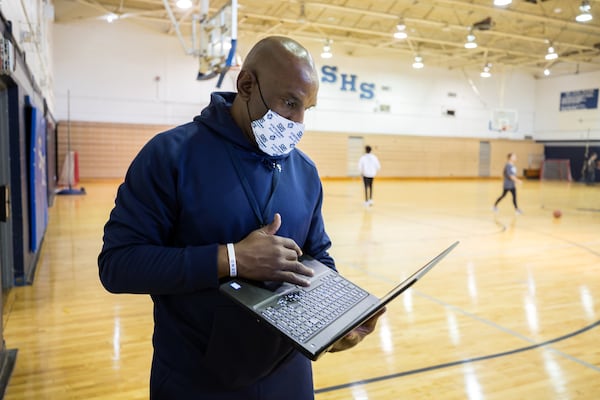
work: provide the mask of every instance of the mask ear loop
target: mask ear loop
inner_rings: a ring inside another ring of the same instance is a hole
[[[260,98],[267,110],[267,113],[270,109],[270,108],[266,103],[262,94],[262,93],[258,79],[256,75],[257,74],[251,73],[252,77],[253,76],[257,86],[259,93]],[[250,121],[252,122],[253,120],[250,114],[249,107],[248,103],[249,101],[246,102],[248,116]]]
[[[255,76],[256,83],[259,91],[259,94],[263,103],[267,109],[268,110],[272,109],[267,105],[267,104],[263,97],[259,82],[257,77]]]
[[[250,122],[252,123],[253,120],[250,114],[248,102],[247,100],[246,104],[247,108],[247,112],[249,119]]]

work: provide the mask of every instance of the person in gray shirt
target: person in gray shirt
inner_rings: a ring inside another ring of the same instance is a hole
[[[522,181],[516,176],[517,170],[515,163],[517,159],[516,154],[511,152],[507,157],[507,162],[504,167],[503,174],[503,191],[500,197],[496,201],[493,207],[493,211],[495,212],[499,211],[497,207],[499,203],[506,195],[509,191],[512,195],[513,203],[515,210],[516,214],[522,214],[522,212],[519,208],[517,204],[516,187],[516,183],[522,183]]]
[[[597,158],[598,156],[596,152],[593,152],[587,160],[585,161],[586,169],[584,177],[585,177],[585,182],[589,185],[594,184],[596,179],[595,177],[596,175],[596,169],[598,169],[598,163]]]

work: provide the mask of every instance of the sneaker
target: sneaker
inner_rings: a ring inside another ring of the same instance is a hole
[[[516,215],[522,215],[523,213],[523,211],[519,209],[516,209],[515,211]]]
[[[369,206],[373,205],[373,200],[371,199],[370,198],[367,202],[367,203]]]
[[[493,212],[496,213],[498,212],[498,208],[495,206],[493,206],[492,209]]]

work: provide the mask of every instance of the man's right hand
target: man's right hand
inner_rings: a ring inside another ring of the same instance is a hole
[[[281,215],[276,213],[271,223],[252,232],[239,242],[234,244],[238,276],[249,279],[261,281],[283,281],[302,286],[308,286],[309,282],[301,276],[313,276],[313,271],[298,261],[298,257],[302,255],[302,249],[291,239],[275,235],[281,225]]]

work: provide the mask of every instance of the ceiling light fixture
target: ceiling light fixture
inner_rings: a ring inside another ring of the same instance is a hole
[[[188,9],[192,7],[192,5],[193,5],[191,0],[177,0],[176,5],[178,8],[183,9]]]
[[[549,76],[551,73],[550,69],[549,68],[545,68],[543,72],[545,76]]]
[[[593,19],[593,17],[591,13],[591,6],[589,2],[589,0],[582,0],[582,2],[579,8],[581,12],[581,13],[577,15],[575,19],[576,19],[577,22],[587,22]]]
[[[406,25],[403,18],[400,18],[400,19],[396,27],[397,27],[397,30],[402,31],[404,31],[406,29]]]
[[[491,72],[490,72],[492,64],[488,63],[486,63],[483,68],[483,69],[480,74],[480,77],[484,78],[488,78],[491,77]]]
[[[394,38],[399,39],[406,39],[408,36],[406,32],[402,31],[398,31],[393,34]]]
[[[117,19],[118,19],[118,15],[114,14],[115,13],[111,13],[107,15],[105,17],[108,23],[111,23]]]
[[[504,6],[508,5],[512,3],[512,0],[494,0],[494,5],[497,6]]]
[[[473,49],[478,47],[477,43],[476,42],[476,38],[474,34],[470,31],[466,38],[466,43],[465,41],[464,47],[468,49]]]
[[[421,56],[417,55],[414,58],[414,63],[413,61],[412,67],[415,69],[422,69],[424,66],[423,60]]]
[[[558,54],[555,51],[554,47],[551,45],[550,45],[547,50],[547,54],[545,55],[545,59],[548,60],[554,60],[558,58]]]
[[[331,49],[332,40],[326,38],[322,53],[321,54],[321,58],[327,59],[332,58],[332,54]]]
[[[397,31],[393,34],[394,38],[399,39],[406,39],[408,36],[406,32],[405,33],[406,27],[406,26],[402,18],[400,20],[396,27],[397,29]]]

